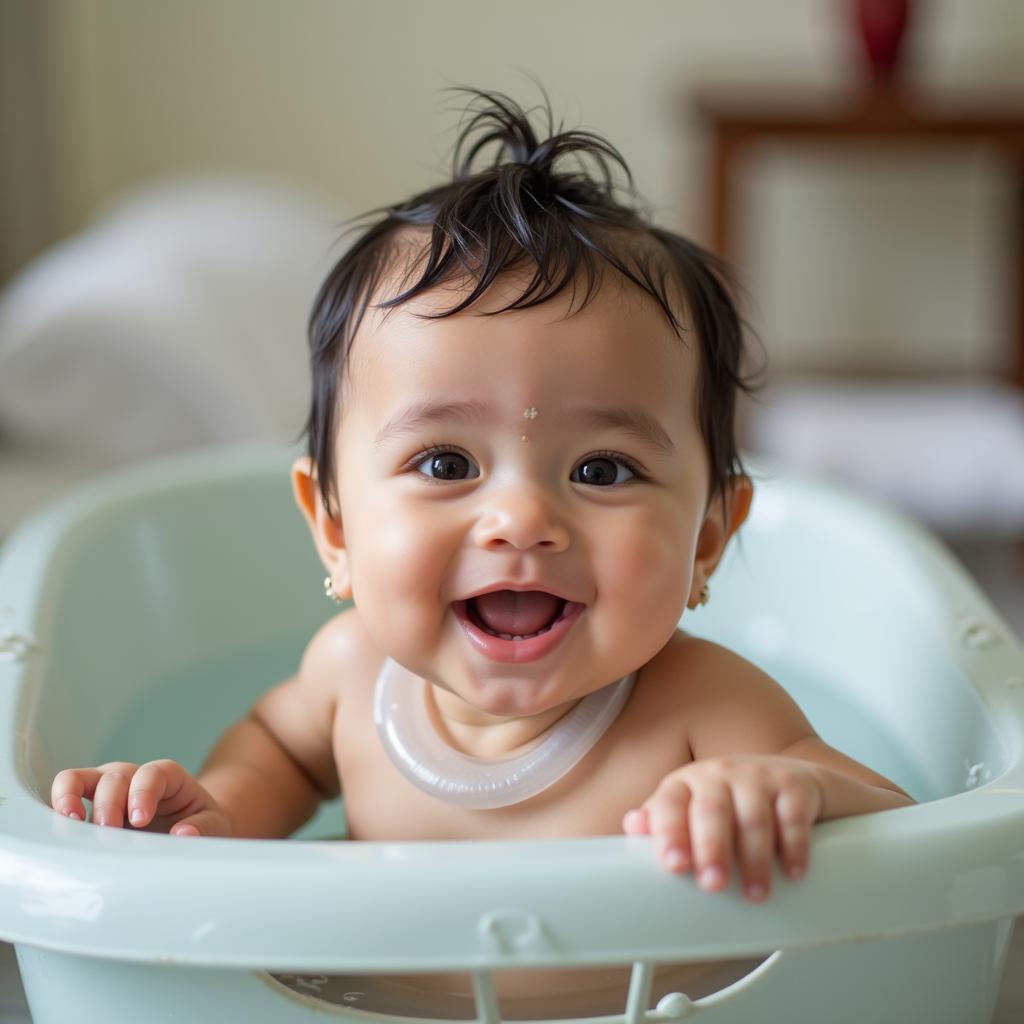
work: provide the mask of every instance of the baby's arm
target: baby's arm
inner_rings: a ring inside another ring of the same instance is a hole
[[[757,903],[770,893],[773,858],[777,849],[783,869],[792,878],[801,878],[807,871],[811,826],[818,821],[905,806],[914,801],[890,781],[828,746],[818,737],[796,704],[780,686],[747,661],[716,645],[692,639],[681,645],[677,657],[688,678],[694,681],[687,706],[693,760],[665,777],[643,806],[626,814],[623,825],[628,833],[654,835],[663,865],[675,872],[693,871],[703,888],[714,891],[726,887],[733,859],[738,863],[747,897]]]
[[[245,837],[286,837],[312,815],[320,801],[337,795],[339,788],[331,741],[337,690],[339,627],[331,622],[312,639],[296,676],[266,693],[247,714],[220,738],[197,779],[174,761],[158,760],[140,766],[116,761],[94,768],[62,770],[54,779],[50,802],[59,813],[85,820],[83,797],[93,801],[93,821],[120,828],[127,818],[133,826],[180,835],[209,835]]]
[[[331,743],[334,703],[318,674],[309,672],[308,657],[295,677],[264,694],[245,717],[223,735],[206,760],[198,780],[217,804],[224,808],[231,822],[231,835],[248,837],[286,837],[311,817],[321,801],[336,796],[339,790]]]

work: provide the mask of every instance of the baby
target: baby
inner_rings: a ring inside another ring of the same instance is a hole
[[[738,873],[746,900],[768,899],[776,856],[789,879],[806,875],[813,823],[912,804],[896,785],[826,745],[782,687],[735,653],[679,629],[683,612],[709,600],[712,574],[751,504],[752,486],[738,458],[732,420],[741,379],[742,331],[720,265],[692,242],[649,223],[613,184],[615,167],[630,175],[619,153],[602,138],[580,130],[537,137],[526,113],[501,94],[476,93],[455,153],[455,179],[382,211],[339,261],[320,290],[311,318],[312,384],[308,455],[293,466],[293,490],[326,570],[328,596],[350,603],[312,638],[295,676],[266,693],[220,740],[197,778],[169,759],[64,770],[53,780],[52,807],[82,821],[91,799],[94,823],[192,836],[286,837],[343,788],[350,838],[369,841],[650,834],[666,871],[692,874],[704,890],[722,891]],[[567,729],[585,729],[570,757]],[[476,167],[491,146],[493,161]]]

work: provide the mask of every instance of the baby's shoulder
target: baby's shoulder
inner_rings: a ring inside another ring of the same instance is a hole
[[[310,640],[303,655],[299,671],[299,676],[313,685],[333,689],[338,697],[349,687],[361,683],[379,672],[384,656],[375,646],[367,633],[359,615],[353,606],[335,616],[323,625]]]
[[[650,699],[667,700],[688,724],[692,747],[697,756],[709,756],[739,747],[752,750],[760,747],[780,749],[797,736],[806,734],[810,728],[804,715],[782,685],[753,663],[722,645],[678,631],[640,675]]]
[[[641,677],[646,685],[655,684],[660,688],[669,685],[685,694],[688,699],[693,699],[712,685],[720,694],[738,688],[756,687],[771,679],[753,664],[735,652],[717,643],[691,635],[677,629],[670,640],[642,670]]]

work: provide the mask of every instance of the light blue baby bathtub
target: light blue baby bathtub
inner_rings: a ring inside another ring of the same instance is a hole
[[[827,740],[897,781],[922,802],[920,806],[817,826],[810,876],[798,885],[779,878],[770,903],[751,907],[735,891],[710,895],[659,868],[649,839],[618,837],[537,842],[378,843],[193,840],[99,828],[58,817],[46,804],[51,778],[62,767],[170,756],[195,769],[219,732],[262,690],[291,672],[308,635],[332,612],[304,526],[290,504],[286,452],[248,449],[183,458],[114,477],[79,493],[19,529],[0,554],[0,937],[15,943],[35,1024],[107,1024],[114,1021],[275,1022],[390,1019],[318,999],[318,973],[474,971],[478,1021],[500,1020],[489,979],[492,968],[634,964],[631,989],[614,1021],[798,1022],[985,1022],[991,1017],[1015,914],[1024,910],[1024,657],[1008,629],[958,565],[922,532],[872,505],[806,482],[761,479],[751,521],[714,580],[713,601],[686,624],[744,653],[788,686]],[[769,955],[752,974],[706,998],[667,997],[652,1009],[647,995],[652,963]],[[311,838],[340,832],[341,810],[329,805],[301,835]],[[308,996],[291,993],[265,971],[301,974]]]

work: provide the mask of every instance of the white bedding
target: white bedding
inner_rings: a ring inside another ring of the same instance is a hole
[[[307,360],[304,330],[313,296],[332,259],[341,213],[283,186],[235,179],[202,179],[152,186],[120,202],[92,227],[46,252],[11,282],[0,298],[0,434],[18,442],[53,444],[115,462],[208,443],[251,438],[294,437],[302,427],[307,401]]]
[[[935,383],[853,383],[823,378],[804,378],[771,388],[751,413],[746,441],[751,448],[777,464],[831,477],[895,503],[951,537],[1024,536],[1024,392],[996,380],[964,380]]]

